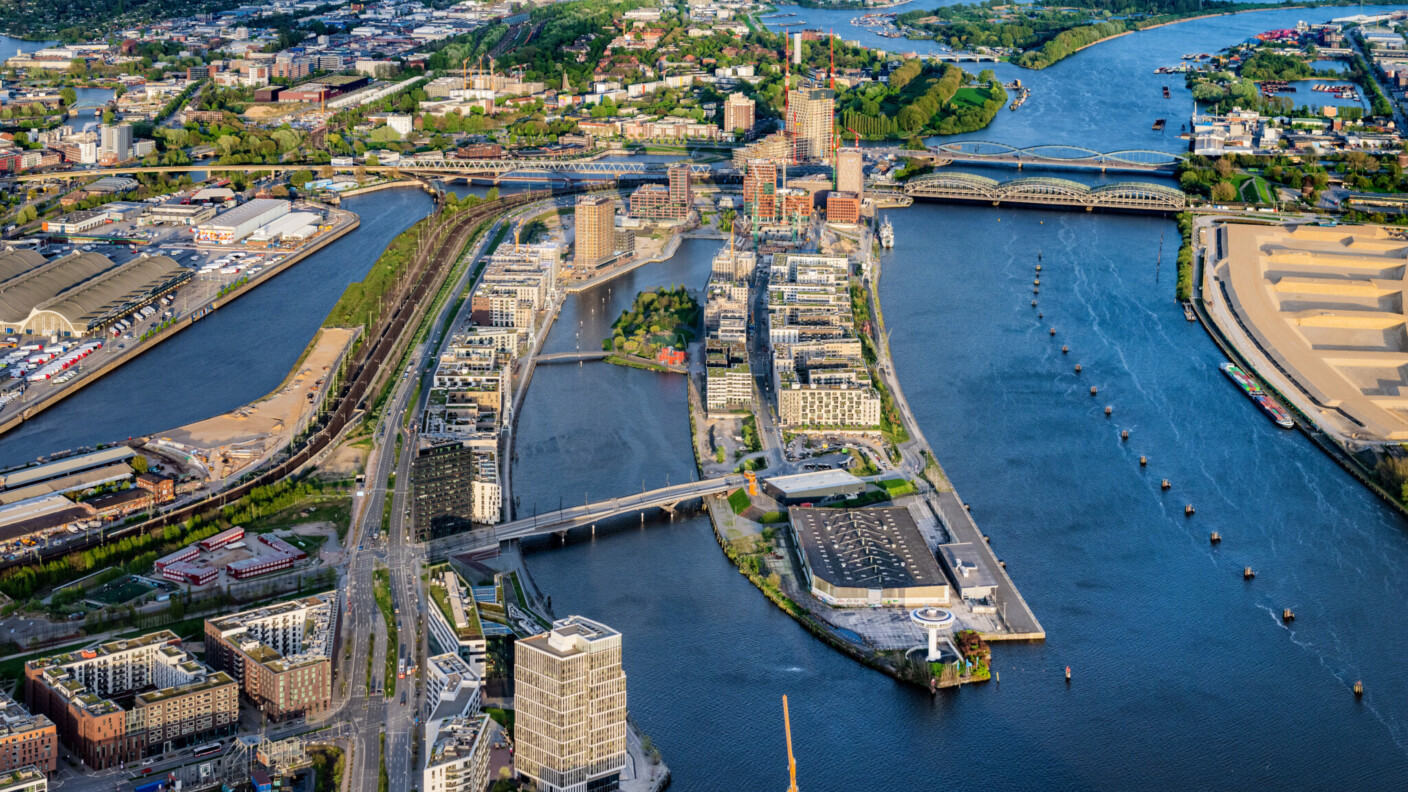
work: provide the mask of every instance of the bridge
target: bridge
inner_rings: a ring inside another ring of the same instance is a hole
[[[604,178],[641,177],[665,177],[670,163],[609,162],[587,160],[530,160],[501,158],[497,159],[454,159],[415,161],[389,165],[331,166],[335,172],[351,173],[359,169],[369,173],[399,173],[435,176],[474,175],[491,175],[499,178],[512,173],[544,173]],[[41,181],[57,179],[91,178],[149,173],[275,172],[309,170],[316,171],[329,166],[322,163],[286,163],[229,165],[212,163],[172,166],[135,166],[79,169],[20,174],[0,177],[0,181]],[[712,172],[712,166],[705,164],[690,164],[692,177],[707,178]]]
[[[593,351],[562,352],[536,356],[536,363],[540,365],[547,364],[569,362],[602,360],[609,356],[609,352],[598,350]]]
[[[428,555],[431,560],[442,560],[448,556],[496,549],[501,542],[564,533],[571,529],[594,524],[618,516],[653,508],[670,507],[682,502],[724,492],[745,485],[745,477],[739,473],[726,476],[665,487],[636,494],[562,509],[495,525],[492,529],[479,530],[433,539],[428,544]]]
[[[971,173],[941,171],[912,179],[905,187],[905,192],[912,197],[943,200],[977,201],[999,205],[1004,203],[1064,207],[1080,207],[1088,211],[1098,208],[1161,212],[1178,212],[1186,208],[1186,197],[1182,191],[1165,185],[1137,182],[1122,182],[1092,186],[1064,179],[1041,177],[1020,178],[1003,182]]]
[[[1019,147],[996,141],[980,140],[946,141],[920,152],[895,148],[880,148],[870,150],[877,153],[931,160],[938,166],[957,162],[979,164],[1044,167],[1146,172],[1171,171],[1186,158],[1185,154],[1143,149],[1132,149],[1104,152],[1081,146],[1054,144]]]

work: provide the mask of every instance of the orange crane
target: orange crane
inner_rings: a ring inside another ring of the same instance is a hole
[[[790,727],[790,718],[788,710],[787,696],[783,695],[782,700],[784,711],[784,719],[787,745],[790,782],[787,792],[798,792],[798,788],[796,778],[796,763],[793,752],[792,745]]]

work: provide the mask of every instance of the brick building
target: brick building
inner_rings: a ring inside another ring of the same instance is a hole
[[[269,718],[276,721],[327,710],[331,706],[332,686],[331,656],[338,615],[336,591],[319,594],[205,621],[206,657],[212,666],[233,676],[247,698]]]

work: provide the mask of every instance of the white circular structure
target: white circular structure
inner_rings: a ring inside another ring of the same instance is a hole
[[[927,661],[932,662],[939,660],[941,656],[938,647],[938,635],[952,628],[956,620],[951,612],[934,607],[925,607],[911,611],[911,620],[928,632],[928,652]]]

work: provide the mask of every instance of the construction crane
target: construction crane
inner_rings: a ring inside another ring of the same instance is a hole
[[[783,695],[782,700],[784,712],[784,718],[788,756],[789,773],[790,781],[787,792],[798,792],[798,788],[796,778],[796,763],[792,747],[790,724],[787,696]]]
[[[850,132],[854,135],[855,141],[855,147],[860,149],[860,137],[859,133],[855,130],[849,127],[845,127],[846,131]]]

